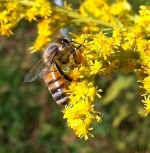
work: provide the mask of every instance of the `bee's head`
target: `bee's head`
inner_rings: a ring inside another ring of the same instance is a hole
[[[56,43],[57,42],[61,44],[64,49],[65,47],[70,45],[70,43],[66,38],[62,37],[57,37]]]
[[[61,38],[61,43],[65,46],[66,46],[70,45],[69,41],[67,39],[63,38],[62,40]]]

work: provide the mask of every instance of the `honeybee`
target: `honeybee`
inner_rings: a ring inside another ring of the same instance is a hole
[[[43,78],[53,98],[60,107],[62,107],[66,105],[69,101],[67,96],[64,90],[67,89],[67,81],[72,81],[72,79],[62,71],[58,64],[58,62],[65,64],[69,62],[69,59],[72,54],[73,56],[73,57],[76,63],[77,63],[76,56],[76,50],[81,49],[79,48],[83,45],[73,41],[68,41],[67,39],[63,38],[60,37],[53,42],[49,44],[47,48],[44,51],[42,59],[25,75],[24,79],[24,83],[27,82],[31,82],[35,80],[38,76],[41,78]],[[74,45],[73,43],[79,44],[77,45],[79,46]]]

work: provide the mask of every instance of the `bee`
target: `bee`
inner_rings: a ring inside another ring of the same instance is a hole
[[[49,44],[47,48],[44,51],[42,59],[25,75],[24,79],[24,83],[26,82],[30,82],[34,81],[37,77],[43,78],[45,82],[48,87],[49,90],[52,95],[53,98],[60,107],[62,107],[66,105],[69,101],[67,96],[65,92],[68,86],[67,81],[72,81],[72,79],[62,71],[58,64],[59,62],[62,64],[67,64],[69,61],[70,56],[73,55],[74,60],[77,64],[78,63],[76,59],[76,50],[80,49],[82,46],[83,45],[73,41],[68,41],[67,39],[63,38],[60,37],[53,42]],[[73,43],[74,43],[78,44],[77,48]]]

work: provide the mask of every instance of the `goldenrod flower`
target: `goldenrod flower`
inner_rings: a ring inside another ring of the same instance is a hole
[[[28,3],[28,1],[24,2],[24,6],[25,4],[27,8],[27,11],[25,13],[25,17],[28,21],[37,20],[37,17],[40,16],[46,18],[50,17],[51,13],[52,13],[51,8],[51,7],[50,3],[46,0],[34,0],[36,1],[32,1]]]
[[[6,5],[4,6],[6,6],[6,10],[10,13],[11,11],[18,10],[19,5],[19,1],[15,0],[12,1],[14,2],[10,2],[8,1]]]
[[[72,72],[71,72],[69,76],[75,81],[79,80],[79,79],[84,77],[80,72],[78,68],[74,68]]]
[[[127,12],[131,11],[131,7],[129,3],[125,0],[118,0],[117,2],[112,4],[111,7],[111,13],[116,16],[116,15],[120,17],[123,17]]]
[[[97,60],[94,62],[90,61],[90,75],[95,74],[97,74],[100,70],[102,66],[102,63],[97,61]]]
[[[112,23],[114,23],[113,17],[111,16],[110,12],[110,8],[111,8],[107,2],[107,0],[100,1],[98,0],[86,0],[80,7],[80,11],[82,16],[94,16],[94,17],[104,21],[108,21]]]
[[[29,21],[31,22],[33,20],[38,20],[36,18],[38,14],[37,9],[38,8],[33,7],[31,8],[30,8],[26,11],[25,18]]]
[[[86,139],[88,139],[88,135],[90,135],[92,136],[90,132],[92,130],[91,125],[94,119],[95,120],[98,122],[101,122],[102,120],[101,116],[102,117],[100,113],[94,110],[94,106],[93,102],[95,98],[96,94],[96,89],[93,85],[92,83],[88,84],[86,82],[82,82],[78,83],[74,82],[68,87],[70,88],[66,91],[69,95],[70,102],[68,106],[66,106],[63,112],[64,112],[64,118],[66,118],[69,126],[73,129],[77,136],[81,138],[83,137]]]
[[[0,29],[0,34],[2,35],[9,36],[13,34],[13,32],[9,29],[11,29],[13,25],[10,23],[8,24],[1,24]]]
[[[114,45],[119,46],[120,46],[123,38],[122,39],[122,35],[123,29],[119,28],[114,28],[113,33],[113,37]]]
[[[51,35],[50,26],[49,28],[50,18],[51,13],[52,15],[52,10],[50,2],[46,0],[25,0],[27,1],[21,0],[14,0],[13,3],[8,1],[4,1],[2,6],[1,4],[0,7],[1,10],[0,15],[0,34],[9,36],[9,35],[13,34],[12,29],[12,28],[16,26],[21,19],[25,19],[31,22],[31,21],[35,20],[44,19],[41,21],[39,21],[38,26],[38,37],[35,44],[34,45],[31,49],[33,52],[39,50],[43,48],[45,44],[47,44],[51,39],[48,37]]]
[[[144,100],[141,101],[144,103],[145,107],[145,115],[148,115],[150,112],[150,96],[146,97],[145,95]]]
[[[111,54],[115,53],[114,52],[113,47],[114,43],[113,45],[113,39],[111,38],[106,37],[101,31],[100,33],[95,36],[93,40],[93,41],[90,42],[90,46],[91,50],[93,50],[98,54],[96,55],[104,58],[104,60],[107,60],[108,57],[112,55]]]
[[[52,35],[52,31],[50,29],[49,24],[52,22],[48,19],[45,19],[43,20],[38,23],[38,36],[35,43],[34,44],[30,49],[32,52],[36,52],[35,51],[43,49],[43,47],[49,43],[51,39],[50,38],[51,33]]]
[[[150,24],[150,6],[145,6],[144,5],[140,6],[140,8],[142,10],[139,11],[140,15],[138,20],[136,22],[138,25],[149,29],[150,30],[149,28]]]
[[[143,88],[145,89],[147,93],[150,93],[150,76],[146,77],[145,77],[143,81]]]

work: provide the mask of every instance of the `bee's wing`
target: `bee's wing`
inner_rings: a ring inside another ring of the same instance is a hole
[[[34,65],[34,66],[24,77],[24,82],[23,83],[27,82],[31,82],[35,80],[39,75],[40,77],[40,73],[41,74],[43,69],[45,69],[43,68],[47,66],[46,65],[43,60],[42,58],[38,63]]]
[[[46,68],[49,69],[54,61],[53,61],[56,55],[57,51],[54,51],[57,49],[57,45],[56,47],[50,48],[48,48],[51,53],[50,56],[49,60],[48,60],[46,64],[42,58],[30,71],[26,74],[24,78],[24,82],[23,83],[27,82],[31,82],[35,80],[38,76],[43,77],[43,73],[45,73]]]

